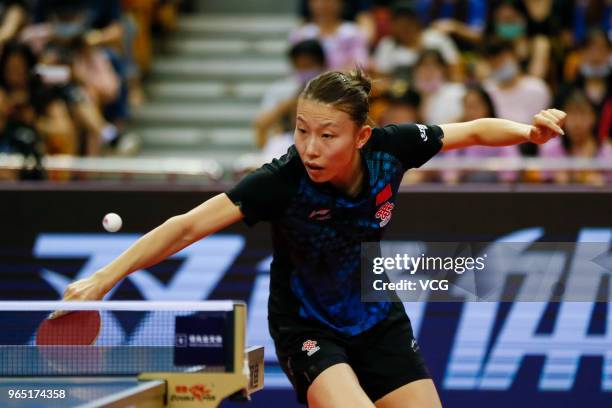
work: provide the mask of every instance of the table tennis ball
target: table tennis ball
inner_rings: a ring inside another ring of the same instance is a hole
[[[102,223],[105,230],[109,232],[116,232],[121,229],[122,225],[122,220],[121,218],[118,214],[114,213],[109,213],[104,216],[103,221]]]

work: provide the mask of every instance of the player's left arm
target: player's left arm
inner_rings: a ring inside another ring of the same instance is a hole
[[[555,109],[549,109],[541,111],[533,117],[532,125],[524,124],[504,119],[490,118],[484,118],[468,122],[440,125],[444,133],[442,151],[445,151],[477,145],[488,146],[492,147],[514,145],[526,142],[530,142],[538,144],[543,144],[552,138],[564,133],[562,127],[566,116],[565,112]]]

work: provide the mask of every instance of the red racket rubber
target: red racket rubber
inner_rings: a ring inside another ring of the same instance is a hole
[[[96,340],[99,334],[101,326],[101,318],[98,311],[75,311],[54,319],[45,319],[39,326],[36,337],[36,345],[42,346],[53,345],[92,345]]]

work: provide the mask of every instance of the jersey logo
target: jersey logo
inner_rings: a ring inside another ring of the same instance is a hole
[[[388,184],[376,195],[376,206],[378,206],[383,203],[387,201],[391,198],[392,194],[391,186],[392,185]]]
[[[307,356],[311,356],[319,350],[321,349],[318,345],[317,347],[317,341],[311,340],[307,340],[303,343],[302,350],[303,351],[307,352]]]
[[[421,137],[423,141],[427,141],[428,139],[426,132],[427,130],[427,126],[419,124],[415,125],[419,128],[420,134]]]
[[[381,220],[380,225],[380,227],[384,227],[390,220],[392,215],[392,211],[394,207],[393,203],[386,202],[376,213],[375,216],[376,218]]]
[[[323,221],[331,218],[331,210],[329,209],[321,209],[319,210],[315,210],[311,212],[308,218],[314,220]]]

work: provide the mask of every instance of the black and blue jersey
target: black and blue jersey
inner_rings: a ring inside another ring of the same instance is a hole
[[[271,272],[269,314],[271,319],[296,316],[313,319],[349,336],[360,334],[388,316],[389,302],[361,302],[360,254],[362,242],[378,242],[393,213],[395,197],[406,169],[422,166],[441,149],[443,133],[440,127],[408,124],[373,129],[370,140],[361,150],[361,157],[366,174],[361,192],[355,197],[348,197],[328,183],[314,183],[309,177],[294,145],[286,154],[248,175],[227,193],[230,199],[241,208],[246,223],[252,225],[259,221],[271,221],[274,251]]]

